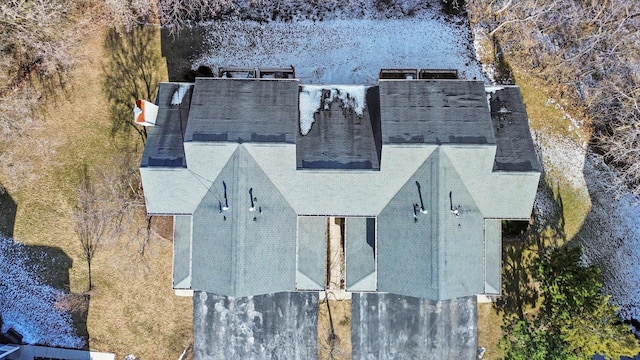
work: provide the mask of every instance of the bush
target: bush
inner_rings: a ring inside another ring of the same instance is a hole
[[[442,0],[442,2],[444,6],[445,11],[449,14],[459,14],[463,12],[465,8],[465,0]]]

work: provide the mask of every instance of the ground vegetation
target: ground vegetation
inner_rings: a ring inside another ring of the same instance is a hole
[[[585,266],[581,261],[582,248],[565,246],[557,248],[546,248],[534,262],[534,280],[539,283],[539,289],[542,299],[540,309],[524,314],[511,314],[505,318],[505,336],[501,344],[505,348],[505,359],[591,359],[595,353],[609,359],[617,359],[623,356],[633,356],[640,351],[640,347],[629,327],[621,322],[617,315],[618,309],[609,302],[609,296],[602,293],[602,284],[599,270],[595,265]]]
[[[640,193],[640,63],[640,3],[634,0],[581,1],[575,0],[515,0],[485,1],[473,0],[468,2],[469,13],[480,32],[492,41],[498,54],[508,54],[515,64],[529,75],[541,80],[554,98],[575,117],[586,119],[585,125],[592,131],[591,143],[604,160],[618,171],[621,180],[636,194]]]
[[[0,181],[3,191],[15,202],[6,230],[3,213],[3,233],[12,236],[5,242],[27,249],[1,264],[0,283],[9,287],[0,293],[0,304],[7,300],[12,306],[0,306],[3,332],[11,327],[25,336],[24,342],[115,352],[118,359],[130,353],[143,358],[177,358],[192,341],[191,299],[176,297],[171,290],[171,220],[162,218],[148,219],[144,210],[138,167],[143,142],[133,126],[122,126],[116,130],[110,115],[133,105],[132,98],[141,97],[153,101],[158,81],[167,79],[166,68],[161,60],[159,30],[156,25],[155,1],[118,0],[96,1],[46,0],[8,0],[0,3]],[[136,43],[147,44],[143,50],[155,63],[137,64],[138,58],[115,59],[117,55],[127,53],[127,45]],[[135,65],[148,67],[154,73],[143,78]],[[87,291],[88,254],[91,258],[91,291]],[[22,265],[29,277],[13,278]],[[124,70],[132,71],[131,79],[115,76]],[[45,322],[55,317],[62,327]],[[93,236],[83,247],[83,234]],[[117,89],[121,93],[105,92],[107,88]],[[151,336],[153,342],[138,341]]]
[[[547,348],[536,347],[532,341],[518,353],[528,358],[557,350],[566,352],[558,358],[567,358],[572,346],[584,346],[583,339],[601,345],[607,341],[598,341],[588,337],[574,338],[570,347],[558,333],[551,332],[541,319],[545,296],[549,292],[538,279],[533,260],[539,257],[539,250],[551,245],[555,248],[567,246],[584,248],[582,263],[598,266],[604,285],[598,294],[611,294],[591,313],[600,316],[598,324],[611,322],[616,324],[637,317],[636,296],[629,290],[637,280],[633,263],[626,260],[633,257],[638,239],[633,224],[637,210],[638,176],[637,142],[639,58],[637,30],[639,26],[638,2],[625,0],[589,1],[511,1],[471,1],[466,4],[476,37],[486,70],[497,83],[520,85],[526,104],[532,130],[545,170],[546,191],[539,191],[534,212],[540,214],[535,221],[546,217],[548,228],[534,228],[537,240],[519,239],[505,242],[505,282],[510,288],[503,293],[510,298],[502,302],[500,309],[508,336],[537,339],[553,336],[539,343],[551,345]],[[521,266],[518,272],[509,273],[511,260]],[[510,316],[510,307],[520,308],[518,316]],[[575,329],[584,329],[588,326],[583,323]],[[514,298],[524,300],[514,306]],[[615,346],[625,347],[625,339]]]

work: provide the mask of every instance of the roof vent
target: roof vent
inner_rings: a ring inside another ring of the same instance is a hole
[[[258,68],[258,77],[261,78],[286,79],[291,79],[295,78],[295,69],[292,64],[289,68]]]
[[[247,79],[256,78],[256,74],[257,72],[255,68],[242,68],[224,67],[220,67],[218,72],[219,78],[228,78]]]
[[[157,116],[158,112],[158,106],[150,102],[144,100],[136,99],[136,105],[134,108],[134,123],[139,125],[146,126],[155,126]]]
[[[459,78],[457,69],[422,69],[419,73],[419,79],[434,79],[438,80],[447,79],[454,80]]]
[[[418,69],[380,69],[379,79],[387,79],[398,80],[403,79],[410,80],[418,78]]]
[[[449,194],[450,202],[450,209],[451,213],[457,217],[461,216],[460,215],[461,204],[456,207],[453,206],[452,197],[452,192],[451,190]]]

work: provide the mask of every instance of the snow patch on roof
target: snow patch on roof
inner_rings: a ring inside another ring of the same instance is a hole
[[[506,86],[494,85],[488,85],[490,86],[485,86],[485,91],[488,93],[492,94],[499,90],[503,90],[505,87]]]
[[[181,104],[185,94],[186,94],[187,90],[193,85],[191,84],[180,84],[178,88],[174,91],[171,102],[171,105],[177,105]]]
[[[365,97],[366,87],[359,85],[305,85],[301,87],[299,98],[300,120],[300,130],[302,135],[308,134],[315,120],[313,115],[321,109],[328,110],[331,103],[337,99],[341,100],[343,104],[346,108],[351,109],[359,116],[363,116],[365,104]],[[323,90],[330,94],[323,99]]]
[[[496,85],[485,85],[485,90],[487,99],[487,103],[490,110],[491,108],[491,102],[492,94],[493,94],[497,91],[502,90],[506,87],[502,86]]]

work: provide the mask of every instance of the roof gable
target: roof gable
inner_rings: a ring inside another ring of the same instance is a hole
[[[469,261],[471,257],[483,254],[483,217],[468,190],[445,153],[439,147],[425,161],[391,200],[378,217],[378,262],[379,290],[403,295],[434,299],[442,299],[482,292],[482,262]]]
[[[378,257],[378,290],[388,292],[410,296],[435,299],[439,297],[438,279],[439,273],[439,244],[437,236],[440,212],[436,211],[434,205],[438,203],[437,191],[439,184],[438,174],[439,158],[439,152],[437,148],[422,164],[404,184],[388,203],[378,217],[377,239]],[[423,204],[428,213],[423,214],[415,208],[415,204]],[[420,185],[420,194],[418,190]]]
[[[296,214],[244,147],[240,144],[207,192],[193,215],[193,288],[231,296],[242,296],[292,290],[295,285]],[[251,205],[253,196],[253,211]]]
[[[540,173],[533,171],[520,172],[514,171],[504,171],[496,172],[492,171],[495,152],[495,147],[483,146],[443,146],[442,151],[446,153],[449,159],[468,189],[485,218],[516,219],[528,219],[531,214],[531,208],[535,195]]]

